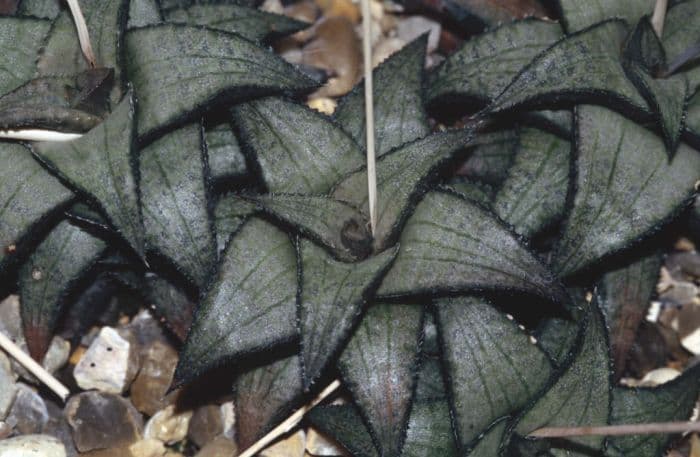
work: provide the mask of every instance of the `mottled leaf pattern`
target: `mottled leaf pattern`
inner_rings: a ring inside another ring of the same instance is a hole
[[[458,436],[463,446],[468,445],[496,419],[514,412],[525,406],[548,381],[552,371],[550,363],[543,351],[529,340],[529,336],[504,315],[480,298],[464,297],[441,300],[437,303],[437,307],[444,358],[449,378],[453,412]]]
[[[402,456],[407,457],[457,457],[458,455],[450,420],[449,410],[447,401],[441,401],[417,402],[413,405],[406,435]]]
[[[303,375],[305,387],[310,386],[319,376],[349,337],[352,329],[362,312],[370,290],[377,285],[379,279],[396,255],[397,249],[392,249],[359,263],[345,263],[334,260],[321,248],[306,240],[302,240],[300,249],[302,278],[301,293],[299,307],[299,325],[301,336],[301,356],[303,364]]]
[[[34,359],[41,360],[49,346],[57,320],[65,304],[63,300],[66,294],[77,282],[90,266],[95,262],[106,246],[102,240],[94,237],[76,226],[64,221],[58,224],[38,246],[21,268],[19,274],[20,292],[22,300],[21,313],[24,333],[30,353]]]
[[[127,70],[129,79],[133,85],[138,99],[138,132],[141,137],[148,137],[171,124],[179,122],[213,102],[222,103],[247,94],[266,94],[311,89],[313,83],[280,58],[237,35],[191,26],[166,24],[131,30],[126,35]]]
[[[691,195],[700,169],[700,154],[681,143],[673,159],[669,162],[662,140],[645,128],[605,108],[580,105],[577,109],[577,189],[572,208],[565,225],[558,250],[554,258],[553,267],[562,277],[578,271],[606,255],[623,249],[636,240],[656,230],[678,210]]]
[[[479,439],[479,440],[471,451],[466,455],[469,457],[492,457],[498,455],[502,440],[506,430],[507,423],[507,419],[503,419],[490,426],[489,428]]]
[[[127,29],[142,27],[157,24],[163,21],[157,1],[158,0],[129,0],[129,17],[127,25]]]
[[[628,23],[635,24],[644,14],[651,14],[654,8],[654,0],[630,0],[623,2],[615,0],[596,0],[592,2],[582,2],[575,0],[559,0],[565,25],[569,33],[575,32],[609,18],[614,17],[619,17],[625,19]]]
[[[30,16],[49,19],[53,19],[57,17],[60,12],[60,3],[53,0],[21,0],[17,8],[17,16]]]
[[[681,69],[689,81],[689,93],[695,93],[700,87],[700,66],[692,60],[688,63],[688,57],[693,56],[693,48],[697,48],[697,44],[700,43],[700,33],[696,25],[700,19],[700,0],[689,0],[683,2],[679,2],[669,8],[665,19],[662,40],[669,66],[681,65]]]
[[[468,146],[473,139],[475,133],[469,128],[438,133],[397,148],[377,161],[376,167],[377,183],[377,193],[383,197],[377,201],[377,220],[374,233],[374,249],[380,251],[393,243],[407,216],[407,210],[411,204],[424,190],[425,186],[436,170],[458,151]],[[350,175],[336,186],[333,193],[335,199],[346,201],[363,210],[365,214],[369,214],[366,170],[362,169]]]
[[[92,198],[100,205],[117,231],[140,256],[144,255],[144,235],[141,220],[137,187],[134,170],[135,159],[132,153],[134,109],[131,96],[127,96],[117,107],[107,120],[80,138],[70,142],[60,143],[51,142],[37,143],[34,148],[35,154],[39,160],[43,161],[73,187]]]
[[[536,337],[540,346],[548,355],[556,366],[560,366],[565,363],[568,359],[576,341],[579,329],[579,325],[574,321],[561,318],[550,318],[543,321],[537,330]]]
[[[18,87],[34,76],[37,53],[43,41],[51,26],[50,21],[30,18],[0,17],[0,47],[3,51],[0,67],[0,96]]]
[[[145,274],[145,281],[148,286],[147,297],[155,315],[164,319],[166,327],[170,329],[181,341],[185,340],[193,319],[195,304],[185,291],[166,279],[152,273]]]
[[[495,219],[493,215],[473,203],[450,194],[434,192],[427,195],[417,207],[407,222],[400,239],[401,249],[393,266],[386,276],[378,292],[381,296],[398,296],[430,292],[434,293],[459,292],[484,289],[510,289],[528,292],[563,301],[563,291],[547,270],[532,253],[520,244],[516,236]]]
[[[390,457],[400,457],[406,428],[408,423],[418,359],[419,339],[422,332],[422,310],[420,306],[412,305],[393,305],[379,304],[372,307],[367,311],[361,323],[340,357],[338,363],[342,378],[359,407],[383,456]]]
[[[248,218],[251,215],[256,212],[256,205],[248,200],[243,199],[233,194],[227,194],[219,198],[216,204],[214,212],[217,247],[217,251],[220,256],[232,234],[238,231],[238,230]]]
[[[459,169],[458,174],[478,181],[497,186],[506,178],[516,152],[518,144],[518,134],[514,131],[503,131],[494,133],[480,134],[475,140],[475,144],[467,158]]]
[[[309,420],[316,428],[332,437],[355,457],[379,457],[379,455],[357,409],[352,405],[348,404],[346,405],[338,405],[322,406],[314,408],[308,415]]]
[[[191,124],[165,135],[151,144],[140,152],[140,169],[144,224],[146,239],[149,248],[169,258],[198,286],[203,286],[211,272],[216,256],[214,235],[207,208],[207,184],[205,174],[205,156],[200,127],[196,124]]]
[[[457,194],[464,198],[475,202],[485,207],[490,207],[494,197],[494,190],[490,185],[467,179],[456,179],[444,186],[444,189]]]
[[[228,244],[223,254],[219,269],[197,309],[194,321],[181,354],[175,377],[176,384],[188,382],[207,370],[252,352],[264,350],[296,338],[296,296],[297,274],[296,254],[292,242],[286,234],[270,224],[258,219],[252,219],[246,223]]]
[[[205,135],[210,172],[213,179],[218,179],[245,174],[246,170],[245,158],[242,153],[237,139],[228,123],[223,123],[215,126],[206,128]]]
[[[518,150],[513,166],[509,169],[509,174],[495,198],[493,206],[495,214],[511,225],[518,234],[529,238],[560,218],[564,212],[569,181],[571,149],[570,143],[554,135],[533,129],[524,129],[520,134]]]
[[[261,171],[264,182],[271,193],[295,193],[315,195],[325,195],[340,178],[363,165],[365,156],[355,141],[337,125],[321,114],[304,106],[278,98],[267,98],[233,107],[234,120],[241,132],[241,139],[255,155]]]
[[[426,51],[427,34],[411,42],[373,70],[373,87],[375,122],[376,153],[379,157],[394,148],[427,135],[430,130],[422,99],[423,81],[422,77]],[[364,146],[366,142],[366,128],[364,96],[364,83],[361,83],[342,99],[334,115],[335,119],[350,133],[357,143]]]

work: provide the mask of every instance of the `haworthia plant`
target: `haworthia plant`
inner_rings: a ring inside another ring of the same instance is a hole
[[[0,140],[0,291],[20,294],[25,334],[33,357],[41,359],[59,321],[77,337],[91,327],[113,294],[135,294],[183,345],[172,388],[208,389],[212,379],[230,378],[237,412],[236,439],[239,450],[248,447],[336,378],[341,381],[345,405],[320,405],[307,419],[355,456],[454,457],[597,455],[661,455],[669,442],[668,435],[537,440],[527,436],[541,426],[584,426],[688,419],[700,377],[696,368],[656,389],[630,389],[616,385],[658,274],[660,250],[669,233],[697,236],[697,217],[683,211],[697,196],[700,162],[700,68],[697,63],[700,1],[671,2],[660,39],[651,27],[652,0],[578,2],[562,0],[557,9],[530,8],[536,19],[514,12],[502,16],[495,1],[447,0],[448,14],[460,14],[481,5],[486,31],[462,21],[465,42],[440,65],[426,70],[427,36],[409,43],[373,70],[378,187],[378,224],[369,226],[363,81],[341,99],[332,117],[304,106],[317,83],[267,48],[274,38],[299,31],[305,24],[256,9],[252,1],[126,0],[82,2],[96,58],[95,69],[83,57],[70,11],[60,2],[22,0],[15,16],[0,17],[0,135],[13,137],[35,128],[48,138],[75,132],[83,137],[67,142]]]

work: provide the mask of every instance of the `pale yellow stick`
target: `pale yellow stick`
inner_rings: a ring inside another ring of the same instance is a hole
[[[68,5],[72,14],[77,31],[81,48],[84,56],[93,69],[96,65],[96,60],[91,44],[88,29],[83,15],[79,5],[78,0],[67,0]]]
[[[361,4],[363,21],[363,43],[364,65],[364,76],[365,84],[364,88],[365,102],[366,131],[367,167],[368,189],[368,198],[370,218],[371,231],[373,235],[375,234],[377,219],[377,198],[376,167],[374,125],[373,90],[372,58],[371,41],[371,16],[369,0],[361,0]]]
[[[655,6],[651,20],[652,25],[658,37],[661,38],[662,36],[666,13],[668,4],[668,0],[656,0]]]
[[[339,380],[334,380],[330,385],[325,388],[322,392],[309,403],[295,412],[281,424],[276,427],[261,439],[243,452],[237,457],[252,457],[264,449],[279,437],[287,433],[299,423],[305,414],[339,388],[341,384]]]
[[[49,388],[65,402],[70,393],[68,389],[27,354],[18,347],[15,343],[0,332],[0,348],[4,349],[8,354],[14,358],[25,368]]]
[[[73,133],[67,133],[49,130],[31,129],[25,129],[21,130],[0,130],[0,139],[6,139],[30,141],[49,141],[60,142],[71,141],[81,137],[83,134]]]
[[[619,425],[599,426],[569,427],[546,427],[538,429],[529,434],[530,437],[543,438],[561,438],[581,436],[591,436],[595,435],[608,436],[633,435],[654,434],[671,434],[693,432],[700,432],[700,422],[666,422],[664,423],[626,424]]]

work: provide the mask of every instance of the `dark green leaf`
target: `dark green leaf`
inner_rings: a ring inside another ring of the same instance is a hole
[[[213,264],[216,259],[216,248],[212,225],[207,209],[207,185],[205,175],[205,165],[206,155],[202,142],[200,126],[196,124],[191,124],[161,137],[140,152],[141,191],[143,204],[143,215],[146,241],[149,248],[171,259],[198,286],[203,286],[211,272]]]
[[[461,178],[456,178],[447,185],[446,184],[445,189],[458,194],[464,198],[475,202],[485,207],[490,207],[494,197],[494,190],[490,185],[467,179]]]
[[[111,102],[115,106],[122,97],[122,60],[121,56],[122,38],[126,16],[128,12],[128,2],[124,0],[102,0],[96,1],[84,2],[81,7],[87,26],[96,60],[96,67],[114,69],[114,87],[111,94]],[[43,47],[36,62],[39,75],[44,76],[70,76],[90,68],[90,64],[86,60],[81,50],[76,29],[70,12],[65,8],[55,20],[47,41]]]
[[[644,14],[651,14],[654,8],[654,0],[630,0],[622,2],[615,0],[598,0],[595,2],[583,2],[576,0],[559,0],[563,18],[567,31],[571,33],[579,31],[589,26],[610,18],[615,17],[624,18],[628,23],[635,24]]]
[[[630,388],[618,387],[613,390],[611,424],[632,424],[683,421],[688,420],[691,415],[700,390],[700,366],[689,369],[679,377],[669,382],[653,388]],[[643,457],[654,457],[663,455],[669,444],[670,436],[658,434],[650,435],[636,435],[609,437],[608,442],[609,447],[606,455],[618,457],[628,456]]]
[[[688,51],[700,43],[700,30],[696,25],[700,19],[700,1],[695,0],[678,2],[668,10],[664,23],[662,41],[668,60],[669,65],[676,68],[680,66],[690,83],[690,94],[695,93],[700,86],[700,66],[696,61],[688,63]]]
[[[377,451],[357,409],[352,405],[349,404],[345,405],[338,405],[322,406],[314,408],[307,416],[315,428],[332,437],[355,457],[380,457]]]
[[[517,434],[524,437],[533,431],[542,427],[599,426],[608,424],[611,396],[609,361],[606,330],[602,315],[592,304],[588,316],[585,332],[582,339],[577,346],[580,350],[570,364],[556,381],[518,420],[514,429]],[[568,440],[556,443],[555,447],[560,447],[570,451],[565,455],[578,456],[595,455],[601,451],[604,440],[603,436],[572,437]]]
[[[127,27],[129,29],[147,26],[157,24],[162,22],[162,17],[156,0],[129,0],[129,17]]]
[[[506,429],[506,426],[508,422],[507,419],[502,419],[491,425],[487,431],[480,436],[479,440],[472,450],[467,455],[467,457],[491,457],[499,455],[500,446]]]
[[[495,420],[518,410],[527,404],[546,384],[552,372],[551,365],[545,353],[531,341],[526,333],[518,328],[517,324],[488,304],[482,298],[463,297],[440,300],[436,305],[444,356],[452,400],[452,406],[458,435],[462,445],[468,445]]]
[[[445,389],[445,383],[443,378],[441,362],[437,356],[428,356],[425,352],[425,339],[423,343],[421,365],[415,395],[415,401],[427,401],[446,400],[447,396]]]
[[[433,101],[455,95],[472,98],[487,102],[499,95],[524,66],[530,62],[537,54],[551,45],[562,36],[560,24],[531,19],[511,23],[477,36],[464,43],[462,47],[429,73],[427,99]]]
[[[292,34],[309,26],[310,25],[283,15],[269,13],[252,8],[231,3],[222,3],[220,4],[194,4],[185,8],[169,10],[165,12],[166,20],[173,23],[181,23],[191,25],[202,25],[214,29],[238,34],[252,41],[259,42]]]
[[[401,249],[393,266],[386,276],[378,292],[381,296],[401,296],[428,292],[435,293],[458,292],[486,289],[512,289],[536,294],[559,301],[564,301],[565,292],[540,261],[521,244],[517,238],[492,215],[477,205],[454,195],[434,192],[427,195],[419,205],[407,222],[400,239]]]
[[[416,402],[412,407],[402,457],[458,457],[457,449],[451,425],[448,403],[444,401]]]
[[[139,255],[144,256],[144,235],[141,221],[137,185],[134,172],[135,160],[132,153],[133,131],[133,105],[131,96],[127,95],[106,121],[99,125],[77,140],[63,143],[50,142],[38,143],[34,147],[35,157],[44,162],[73,187],[90,196],[103,209],[111,224]]]
[[[423,81],[423,72],[427,41],[427,35],[423,35],[394,54],[373,70],[373,84],[376,149],[378,158],[392,149],[427,135],[430,130],[422,99]],[[364,83],[360,83],[341,100],[334,116],[343,127],[361,145],[365,145],[366,139],[364,92]]]
[[[577,109],[577,150],[578,156],[577,189],[572,209],[566,222],[559,247],[553,261],[554,268],[562,277],[576,272],[605,256],[629,246],[632,242],[656,230],[683,206],[692,193],[700,168],[700,154],[682,143],[670,163],[661,139],[643,127],[605,108],[580,105]]]
[[[85,132],[96,126],[102,120],[99,116],[74,107],[71,98],[71,92],[77,92],[74,77],[44,77],[29,81],[25,84],[10,92],[0,98],[0,129],[16,130],[26,128],[35,128],[69,132]]]
[[[145,280],[148,285],[148,301],[151,305],[155,315],[163,319],[165,326],[171,330],[181,341],[185,340],[192,323],[195,305],[192,299],[187,296],[186,292],[169,281],[153,273],[146,273]]]
[[[50,22],[45,20],[29,18],[0,17],[0,49],[3,49],[0,74],[0,95],[7,93],[23,84],[34,76],[37,54],[51,26]]]
[[[661,265],[661,257],[657,254],[652,254],[623,267],[606,273],[598,284],[598,299],[610,331],[611,349],[616,381],[624,372],[628,355],[636,338],[638,328],[645,316],[657,282]]]
[[[386,457],[398,457],[401,453],[412,401],[418,357],[420,336],[422,332],[422,307],[415,305],[388,305],[380,304],[372,307],[367,311],[359,327],[342,353],[338,362],[342,378],[356,401],[382,455]]]
[[[366,257],[371,249],[371,235],[367,227],[367,220],[361,213],[351,206],[343,202],[326,197],[317,197],[298,195],[278,195],[262,195],[254,198],[267,212],[298,229],[301,233],[319,242],[330,249],[340,258],[344,260],[353,260]]]
[[[564,213],[569,182],[571,155],[571,146],[569,142],[549,133],[533,129],[523,129],[520,134],[520,140],[514,164],[509,170],[509,174],[495,198],[493,206],[495,214],[511,225],[518,234],[530,238],[559,219]]]
[[[228,244],[223,254],[219,269],[197,309],[194,321],[183,349],[175,376],[175,384],[185,384],[207,370],[245,355],[264,350],[292,340],[297,337],[296,314],[297,265],[294,246],[286,234],[270,224],[258,219],[249,220]]]
[[[17,16],[30,16],[49,19],[55,19],[60,12],[60,3],[53,0],[20,0],[17,10]]]
[[[65,214],[71,220],[79,223],[79,225],[93,228],[104,233],[110,233],[111,229],[105,219],[104,216],[84,202],[78,201],[67,210]]]
[[[304,106],[278,98],[267,98],[236,106],[232,109],[234,120],[241,132],[241,140],[255,155],[268,190],[273,193],[293,193],[317,195],[325,195],[332,186],[348,173],[362,166],[364,162],[364,156],[360,148],[350,136],[325,116]]]
[[[700,135],[700,90],[692,97],[689,103],[686,120],[687,125],[696,135]]]
[[[506,177],[514,158],[518,143],[518,135],[516,131],[504,131],[477,135],[475,145],[467,159],[461,166],[458,173],[468,178],[474,179],[488,184],[498,186]]]
[[[238,230],[247,219],[251,215],[256,212],[256,205],[233,194],[228,194],[219,198],[216,204],[214,212],[217,246],[217,252],[221,255],[232,234],[238,231]]]
[[[303,392],[301,384],[301,371],[299,358],[296,354],[262,366],[254,368],[240,375],[234,383],[234,402],[236,409],[236,430],[239,449],[245,449],[252,445],[266,433],[289,415]]]
[[[307,389],[320,376],[325,368],[349,337],[352,329],[362,312],[370,291],[376,287],[381,277],[395,257],[398,249],[391,249],[358,263],[345,263],[334,260],[321,248],[306,240],[302,240],[300,250],[302,278],[302,284],[299,308],[299,325],[301,337],[301,354],[304,384]]]
[[[205,133],[210,172],[213,179],[220,179],[225,177],[242,175],[246,173],[246,167],[245,158],[241,151],[237,140],[229,124],[223,123],[212,127],[207,126]]]
[[[105,243],[77,227],[65,221],[58,224],[38,246],[19,271],[19,289],[22,302],[21,313],[24,333],[30,353],[35,360],[40,361],[44,356],[49,346],[57,320],[65,303],[64,299],[66,294],[86,272],[105,248]]]
[[[438,168],[448,160],[458,151],[468,146],[475,136],[472,128],[466,128],[437,133],[400,147],[379,159],[376,164],[377,193],[380,197],[376,206],[377,220],[374,232],[374,249],[379,252],[393,243],[407,216],[412,202],[422,194],[425,186],[435,174]],[[367,172],[364,168],[352,174],[337,185],[333,192],[334,198],[351,203],[357,208],[361,208],[364,214],[369,214],[368,199]]]
[[[535,57],[514,79],[510,84],[493,102],[486,111],[493,113],[503,111],[520,105],[535,103],[539,105],[548,102],[563,100],[582,101],[589,102],[593,100],[621,110],[630,108],[636,111],[648,112],[647,104],[635,87],[627,78],[620,62],[620,49],[626,34],[626,24],[619,20],[609,20],[561,39]]]
[[[548,355],[556,366],[560,366],[569,359],[578,335],[578,325],[575,321],[559,318],[550,318],[543,321],[539,327],[536,334],[539,345]]]
[[[314,83],[295,70],[292,66],[270,52],[237,35],[198,27],[167,24],[131,30],[126,35],[126,50],[128,58],[128,74],[138,96],[139,136],[150,136],[171,124],[179,122],[213,102],[220,103],[245,96],[278,93],[284,91],[302,91],[312,88]]]
[[[4,272],[7,263],[13,260],[18,250],[37,228],[45,223],[49,216],[63,209],[73,197],[72,193],[64,187],[32,158],[30,151],[19,143],[0,143],[0,177],[0,274]]]

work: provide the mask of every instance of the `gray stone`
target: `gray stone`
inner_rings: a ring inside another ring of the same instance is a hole
[[[171,445],[185,439],[189,426],[190,420],[192,416],[192,411],[176,412],[174,405],[171,405],[160,411],[150,418],[145,427],[144,436],[147,439],[155,439]]]
[[[143,430],[143,418],[128,400],[116,395],[94,391],[90,391],[73,396],[68,402],[65,408],[65,415],[72,429],[73,439],[77,449],[82,452],[98,449],[115,448],[129,445],[142,438]]]
[[[195,410],[190,422],[188,433],[189,438],[199,447],[203,447],[217,436],[222,434],[224,430],[223,417],[221,407],[217,405],[205,405]]]
[[[124,328],[127,330],[133,335],[141,350],[142,354],[146,352],[147,348],[156,341],[166,343],[167,339],[163,331],[163,327],[152,315],[148,310],[141,310]]]
[[[441,32],[441,24],[435,21],[422,16],[410,16],[399,21],[397,27],[397,37],[408,43],[413,41],[424,33],[429,32],[427,48],[428,55],[437,49]]]
[[[34,434],[19,436],[0,441],[0,457],[66,457],[64,446],[59,440],[51,436]]]
[[[692,303],[699,293],[699,288],[690,282],[678,281],[674,281],[671,287],[667,290],[660,294],[660,299],[672,302],[679,305],[684,305]]]
[[[17,388],[15,382],[15,376],[11,368],[10,360],[0,350],[0,420],[3,420],[8,414],[17,394]]]
[[[46,401],[46,405],[49,418],[42,430],[42,434],[49,435],[59,439],[64,445],[67,457],[77,457],[78,453],[72,438],[72,431],[64,415],[62,407],[60,407],[52,401]]]
[[[139,370],[139,349],[127,332],[123,335],[111,327],[104,327],[74,368],[74,377],[78,386],[85,390],[94,389],[108,393],[119,394],[127,390]]]
[[[44,400],[32,387],[18,382],[17,387],[18,391],[15,400],[5,422],[13,428],[16,433],[23,434],[35,434],[42,433],[44,427],[49,420],[49,413]]]

